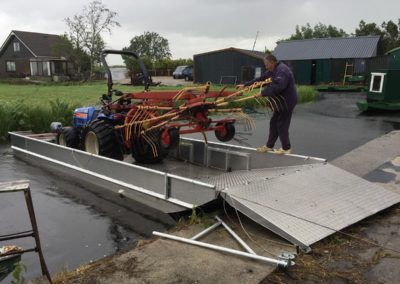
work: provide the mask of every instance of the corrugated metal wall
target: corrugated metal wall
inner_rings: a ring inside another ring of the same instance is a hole
[[[262,67],[264,72],[265,68],[262,60],[234,50],[226,50],[224,51],[210,52],[210,53],[195,55],[194,58],[194,81],[197,83],[203,83],[210,81],[213,83],[220,83],[222,77],[223,83],[234,83],[234,78],[236,78],[236,84],[248,79],[249,78],[243,78],[243,75],[248,74],[248,66],[253,68]]]
[[[375,57],[368,60],[367,67],[367,71],[369,76],[369,73],[380,69],[388,69],[389,67],[389,56],[385,55],[383,56]]]
[[[311,60],[301,60],[297,61],[294,61],[293,67],[294,66],[293,72],[294,70],[294,76],[297,84],[302,84],[309,85],[311,82]]]
[[[384,89],[383,91],[384,95],[384,99],[388,101],[399,101],[400,99],[400,80],[399,82],[400,74],[400,70],[398,69],[387,70],[387,77],[385,78]]]
[[[316,70],[317,68],[316,77],[316,84],[325,84],[331,82],[332,68],[331,59],[319,59],[321,60],[316,60]]]
[[[343,79],[345,68],[346,63],[347,59],[320,59],[318,60],[308,60],[286,61],[285,62],[292,70],[297,84],[304,85],[310,85],[313,81],[317,84],[326,84],[332,82],[341,82]],[[315,69],[315,75],[312,71],[312,63],[316,64]],[[316,78],[312,78],[313,74]]]

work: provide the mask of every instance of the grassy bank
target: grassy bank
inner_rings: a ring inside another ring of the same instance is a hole
[[[8,131],[27,130],[32,130],[35,132],[43,132],[49,130],[49,126],[52,121],[59,121],[66,125],[71,125],[73,111],[75,107],[94,105],[98,104],[100,96],[107,91],[105,82],[90,83],[82,84],[60,84],[28,85],[0,83],[0,141],[6,141]],[[299,101],[302,103],[312,101],[319,95],[313,88],[306,86],[298,86]],[[119,85],[114,87],[124,92],[134,92],[143,91],[143,86],[136,87]],[[249,100],[234,106],[251,108],[260,106],[256,100]],[[182,87],[155,87],[152,89],[163,90],[178,90]],[[222,86],[214,86],[214,90],[220,90]],[[233,88],[227,90],[234,91]]]

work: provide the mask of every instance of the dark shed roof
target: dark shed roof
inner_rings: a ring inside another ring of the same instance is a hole
[[[199,56],[214,53],[229,51],[235,51],[251,56],[259,59],[263,59],[264,58],[266,54],[262,52],[258,51],[248,50],[231,47],[229,48],[228,48],[217,50],[207,52],[199,54],[195,54],[194,56]]]
[[[322,59],[327,59],[334,58],[332,59],[358,58],[369,58],[377,55],[378,44],[381,36],[364,36],[362,37],[325,38],[315,39],[285,41],[279,42],[274,51],[274,55],[280,60],[299,60]]]
[[[53,53],[52,50],[52,46],[60,42],[61,38],[59,35],[48,34],[38,33],[32,32],[18,31],[13,30],[8,37],[3,45],[1,49],[3,49],[12,38],[14,36],[20,40],[28,49],[35,57],[51,57]],[[0,50],[0,54],[3,52]]]

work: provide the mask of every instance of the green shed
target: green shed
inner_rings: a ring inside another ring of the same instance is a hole
[[[389,66],[387,66],[391,69],[400,69],[400,47],[398,47],[396,48],[391,50],[386,53],[388,56],[388,62]]]
[[[363,37],[323,38],[318,39],[296,40],[285,41],[279,42],[274,51],[274,55],[280,60],[288,64],[292,68],[297,84],[309,84],[311,85],[335,82],[341,82],[345,73],[346,63],[353,65],[352,75],[364,75],[367,71],[367,64],[369,59],[380,54],[380,36],[365,36]]]
[[[371,109],[392,110],[400,110],[400,69],[384,69],[382,70],[377,70],[371,73],[369,88],[367,95],[367,101],[362,101],[357,103],[358,108],[362,111],[366,111]]]
[[[236,48],[231,47],[231,48],[222,49],[194,55],[193,59],[194,63],[194,83],[204,83],[208,81],[219,84],[230,84],[232,85],[251,80],[261,75],[265,70],[263,59],[266,53]]]

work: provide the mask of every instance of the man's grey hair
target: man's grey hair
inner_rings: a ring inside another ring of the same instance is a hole
[[[278,62],[277,58],[273,55],[271,54],[266,56],[265,55],[265,60],[275,63]]]

